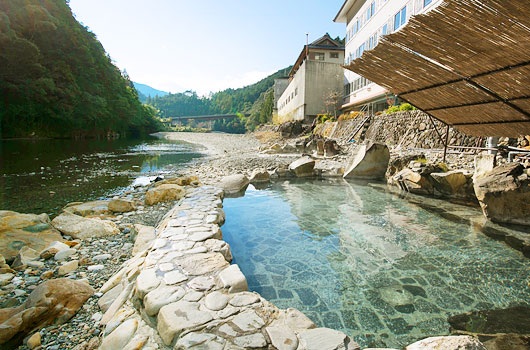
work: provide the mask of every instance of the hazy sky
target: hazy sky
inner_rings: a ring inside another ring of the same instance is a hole
[[[344,2],[343,0],[127,0],[70,0],[70,5],[77,20],[89,28],[95,34],[117,66],[126,70],[133,81],[146,84],[158,89],[175,93],[190,89],[202,95],[228,88],[237,88],[254,83],[274,72],[294,63],[306,42],[306,33],[309,33],[309,42],[313,41],[328,32],[333,38],[345,36],[345,24],[332,22]]]

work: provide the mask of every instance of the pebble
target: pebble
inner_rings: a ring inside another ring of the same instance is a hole
[[[93,261],[104,261],[109,259],[113,257],[112,256],[111,254],[99,254],[101,255],[97,255],[92,258]]]
[[[99,265],[92,265],[87,267],[87,270],[90,271],[95,272],[100,271],[106,268],[105,267],[105,266],[101,264],[97,264]]]

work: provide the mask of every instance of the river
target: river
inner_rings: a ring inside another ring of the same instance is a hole
[[[179,141],[171,141],[154,138],[132,140],[128,139],[110,140],[59,140],[55,139],[35,140],[0,140],[0,210],[10,210],[25,213],[46,213],[53,217],[68,203],[78,201],[87,201],[115,195],[124,191],[138,176],[149,175],[168,174],[178,172],[179,168],[196,160],[202,156],[200,146]]]

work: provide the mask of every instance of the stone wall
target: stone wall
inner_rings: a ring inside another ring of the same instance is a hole
[[[374,116],[366,124],[367,129],[363,139],[361,136],[363,128],[359,129],[355,136],[352,134],[363,120],[362,116],[349,120],[334,122],[329,122],[317,125],[314,131],[315,134],[324,137],[334,139],[340,142],[348,142],[352,137],[357,141],[363,141],[364,138],[384,143],[390,146],[400,146],[403,148],[443,148],[443,140],[445,140],[446,126],[433,118],[434,124],[441,135],[441,139],[436,130],[428,115],[420,111],[416,110],[412,111],[400,112],[387,115],[385,114]],[[466,135],[450,127],[449,130],[449,145],[456,146],[483,146],[483,140]]]
[[[427,114],[417,110],[389,114],[385,114],[374,117],[366,133],[366,138],[385,143],[391,146],[400,146],[403,148],[443,148],[443,141],[446,136],[446,125],[434,119],[434,124],[441,135],[440,137]],[[449,145],[456,146],[482,146],[481,141],[475,137],[468,136],[450,127],[449,130]]]

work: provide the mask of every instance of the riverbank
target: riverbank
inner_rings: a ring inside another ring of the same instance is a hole
[[[260,153],[260,149],[264,146],[264,142],[259,140],[259,136],[264,140],[265,135],[259,133],[249,134],[196,133],[176,132],[164,132],[153,135],[168,140],[189,142],[204,147],[203,152],[206,156],[196,161],[190,166],[178,170],[178,175],[185,176],[197,176],[203,184],[210,185],[218,184],[222,177],[239,173],[249,175],[255,169],[264,169],[272,171],[278,167],[287,165],[298,158],[300,154],[268,154]]]
[[[281,139],[274,135],[259,133],[249,135],[176,133],[159,133],[157,137],[187,142],[202,146],[205,157],[197,159],[188,165],[175,169],[175,173],[165,174],[166,178],[181,176],[197,176],[202,183],[208,185],[217,185],[224,176],[240,173],[248,176],[254,169],[264,169],[272,171],[278,168],[284,168],[300,156],[300,152],[268,154],[262,151]],[[120,227],[121,234],[108,238],[81,241],[81,247],[76,247],[77,253],[73,257],[81,261],[85,258],[94,262],[79,267],[70,278],[87,278],[90,284],[97,290],[118,270],[123,261],[130,257],[135,235],[130,233],[130,225],[139,224],[156,226],[161,219],[172,207],[172,203],[142,206],[134,211],[108,218]],[[94,296],[87,301],[79,312],[65,325],[45,327],[41,330],[43,349],[66,349],[87,350],[96,348],[100,338],[101,329],[98,325],[102,315],[98,305],[99,296]],[[35,284],[25,283],[29,276],[39,276],[36,269],[30,269],[18,273],[16,278],[22,282],[6,296],[22,300],[35,288]],[[345,166],[350,155],[338,154],[331,159],[319,158],[318,163],[333,162],[335,167]],[[144,202],[146,188],[135,188],[124,194],[139,202]],[[95,264],[97,256],[108,253],[112,256]],[[89,269],[91,265],[100,265],[99,270]],[[54,269],[58,266],[48,266],[48,269]],[[18,349],[29,349],[25,345]],[[285,145],[286,141],[280,141]]]

